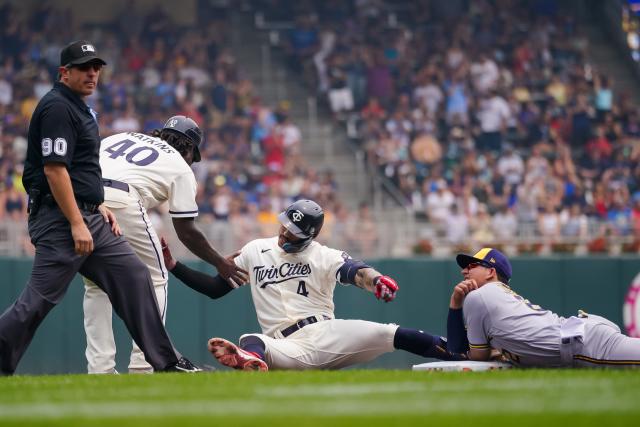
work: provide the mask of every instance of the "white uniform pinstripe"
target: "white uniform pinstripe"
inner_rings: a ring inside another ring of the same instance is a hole
[[[304,250],[299,253],[286,253],[277,245],[278,237],[254,240],[242,248],[241,255],[234,260],[238,266],[249,271],[252,296],[257,315],[263,334],[251,334],[259,337],[266,345],[266,361],[271,369],[332,369],[369,361],[382,354],[394,350],[393,339],[398,326],[358,320],[343,320],[334,318],[333,292],[338,279],[338,272],[348,254],[313,242]],[[317,322],[297,330],[284,338],[281,331],[301,320],[313,316]],[[240,340],[242,345],[242,340],[250,335],[243,335]]]
[[[139,257],[149,268],[153,281],[158,306],[164,320],[166,315],[168,274],[164,264],[159,240],[146,211],[166,201],[169,205],[169,212],[172,217],[195,217],[199,211],[195,200],[197,184],[192,170],[177,151],[162,140],[137,133],[122,133],[103,139],[100,150],[100,164],[104,178],[124,182],[129,185],[129,192],[105,186],[105,203],[116,216],[124,235]],[[94,284],[85,280],[84,314],[87,340],[88,373],[109,373],[114,371],[116,351],[111,322],[111,305],[106,295]],[[129,367],[130,372],[151,372],[151,367],[146,362],[142,353],[134,342]]]

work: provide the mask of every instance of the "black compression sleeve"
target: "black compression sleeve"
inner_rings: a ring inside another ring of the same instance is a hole
[[[463,309],[452,309],[450,308],[448,313],[447,324],[447,350],[451,352],[460,353],[466,353],[469,349],[469,344],[463,320]]]
[[[194,270],[179,262],[177,262],[175,268],[170,272],[177,278],[190,288],[198,292],[208,296],[213,299],[219,298],[227,294],[233,289],[220,275],[213,277],[210,275]]]

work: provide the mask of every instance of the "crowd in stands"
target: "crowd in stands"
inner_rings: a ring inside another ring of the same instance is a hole
[[[69,42],[81,38],[91,40],[108,64],[101,73],[99,89],[87,102],[97,113],[102,138],[123,131],[148,132],[161,127],[168,117],[179,114],[191,116],[204,130],[205,140],[201,147],[202,161],[193,166],[199,186],[198,201],[201,222],[226,221],[232,224],[239,245],[259,235],[272,235],[277,229],[277,214],[296,198],[312,198],[332,212],[340,210],[336,194],[337,184],[331,174],[314,170],[300,155],[302,139],[300,128],[288,118],[291,107],[285,100],[278,105],[265,105],[231,53],[229,21],[226,8],[214,9],[204,3],[196,25],[178,27],[159,7],[148,13],[137,12],[134,3],[127,4],[126,12],[116,14],[113,23],[87,28],[77,24],[70,9],[58,9],[44,3],[34,12],[25,17],[9,2],[4,2],[0,11],[0,221],[26,219],[26,197],[21,178],[27,143],[26,136],[30,116],[38,101],[51,87],[56,78],[60,49]]]
[[[640,113],[629,94],[614,91],[614,82],[588,63],[587,39],[571,13],[562,13],[556,0],[461,0],[433,1],[333,0],[317,1],[255,0],[248,2],[272,21],[292,21],[294,26],[279,38],[290,65],[327,103],[336,120],[350,126],[370,165],[395,185],[409,208],[438,228],[440,235],[455,243],[469,239],[483,243],[530,236],[552,242],[559,237],[580,239],[599,234],[640,236]],[[330,172],[317,171],[301,157],[301,130],[289,119],[291,104],[265,105],[239,67],[230,48],[228,11],[199,2],[197,25],[178,27],[161,8],[141,14],[130,6],[114,22],[86,29],[75,23],[71,9],[55,9],[45,3],[29,16],[20,15],[10,2],[0,6],[0,220],[25,218],[26,202],[21,176],[30,113],[56,77],[60,47],[81,35],[93,41],[109,64],[103,69],[99,90],[88,101],[97,113],[102,136],[125,131],[151,132],[173,114],[192,116],[204,128],[203,161],[193,166],[199,183],[198,200],[202,222],[227,222],[240,243],[256,236],[272,234],[277,226],[276,216],[293,198],[314,198],[329,211],[328,227],[358,243],[362,252],[372,251],[377,241],[376,227],[366,204],[352,215],[336,197],[337,182]],[[368,223],[368,238],[363,240],[358,223]]]
[[[551,242],[559,238],[578,239],[601,234],[640,237],[640,112],[629,94],[613,92],[614,83],[588,62],[588,40],[571,13],[560,9],[571,4],[553,0],[402,1],[358,0],[353,2],[329,1],[297,7],[298,17],[282,46],[310,84],[324,98],[335,117],[357,129],[355,138],[373,167],[394,183],[415,214],[441,226],[441,232],[456,243],[474,236],[474,241],[485,242],[531,236]]]

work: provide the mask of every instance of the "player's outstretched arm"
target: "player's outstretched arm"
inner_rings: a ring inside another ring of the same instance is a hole
[[[163,236],[161,241],[163,256],[167,269],[183,283],[192,289],[213,299],[219,298],[230,292],[234,287],[226,281],[219,274],[214,277],[192,269],[174,259],[166,241]]]
[[[237,266],[233,261],[233,259],[225,258],[216,251],[211,245],[204,234],[196,227],[194,218],[173,218],[172,221],[178,237],[183,244],[194,254],[205,261],[215,266],[219,274],[226,280],[236,287],[240,286],[248,281],[247,271]]]

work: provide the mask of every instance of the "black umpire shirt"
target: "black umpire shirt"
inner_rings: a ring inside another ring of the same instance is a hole
[[[70,176],[75,198],[80,201],[100,205],[104,199],[104,192],[99,161],[100,136],[97,121],[92,111],[81,98],[63,83],[56,82],[53,88],[39,102],[30,121],[28,136],[28,147],[23,176],[23,185],[28,192],[32,187],[39,189],[42,196],[51,193],[44,171],[44,163],[64,163]]]

